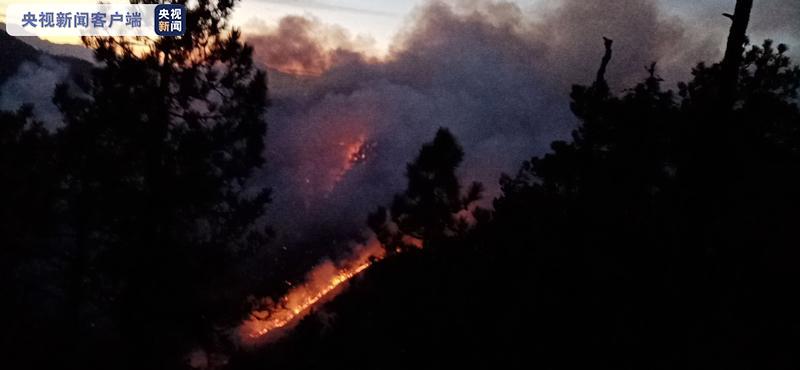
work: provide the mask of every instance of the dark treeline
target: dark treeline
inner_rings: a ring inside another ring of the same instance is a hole
[[[229,343],[224,329],[238,322],[248,310],[246,296],[252,293],[255,281],[242,264],[260,256],[270,232],[260,222],[270,191],[248,183],[251,176],[263,163],[267,91],[265,73],[253,66],[252,51],[226,23],[234,2],[201,0],[190,5],[185,36],[148,41],[143,39],[87,38],[83,41],[94,50],[98,65],[87,77],[82,91],[67,83],[56,88],[53,101],[64,115],[59,130],[50,133],[32,116],[30,107],[0,114],[0,287],[2,291],[0,349],[4,369],[58,368],[107,369],[174,369],[184,366],[184,356],[196,347],[216,347]]]
[[[262,163],[267,102],[266,76],[252,65],[252,51],[227,24],[233,2],[200,0],[190,13],[187,37],[158,39],[141,55],[126,39],[87,39],[100,63],[80,92],[65,84],[56,90],[54,101],[63,113],[63,126],[55,132],[46,131],[27,108],[0,114],[0,287],[2,291],[0,348],[4,368],[185,369],[185,355],[197,347],[227,355],[211,363],[233,369],[363,368],[368,369],[450,368],[791,369],[800,366],[800,310],[793,293],[799,279],[796,225],[800,224],[800,69],[789,61],[785,45],[750,45],[745,34],[752,1],[738,0],[724,60],[695,66],[692,79],[675,90],[664,89],[655,63],[643,70],[643,82],[616,94],[610,90],[604,74],[615,65],[612,40],[607,39],[594,83],[572,88],[571,108],[580,123],[569,141],[553,142],[551,153],[526,161],[515,175],[501,177],[502,192],[488,209],[476,207],[484,189],[479,183],[464,187],[456,173],[465,153],[455,137],[444,127],[407,167],[408,187],[387,206],[370,214],[366,222],[389,252],[335,300],[319,308],[278,341],[256,350],[240,350],[230,339],[228,329],[247,314],[249,294],[275,291],[248,267],[270,258],[264,248],[271,232],[260,222],[270,192],[248,181]]]

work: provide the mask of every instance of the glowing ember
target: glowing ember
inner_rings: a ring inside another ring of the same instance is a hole
[[[373,142],[365,142],[361,140],[357,148],[356,147],[354,151],[352,147],[348,149],[349,157],[349,162],[351,166],[366,161],[369,156],[377,145]]]
[[[331,186],[328,190],[329,194],[355,165],[365,162],[371,155],[376,147],[376,142],[367,141],[363,135],[360,136],[351,143],[340,142],[339,145],[345,148],[343,157],[344,161],[340,169],[335,173]]]
[[[267,302],[264,308],[253,312],[250,319],[243,323],[239,329],[239,336],[244,343],[254,343],[272,333],[278,331],[302,317],[316,304],[325,298],[333,295],[338,287],[369,267],[374,261],[383,257],[383,250],[377,241],[373,241],[358,251],[356,258],[346,264],[346,268],[338,268],[329,261],[318,266],[309,274],[306,283],[292,289],[282,298],[277,303]]]

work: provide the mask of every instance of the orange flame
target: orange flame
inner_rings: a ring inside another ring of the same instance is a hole
[[[319,265],[309,273],[307,280],[304,284],[292,289],[276,303],[267,301],[264,308],[252,312],[250,319],[244,322],[239,328],[238,333],[242,342],[254,344],[266,338],[268,334],[280,332],[284,328],[306,315],[313,306],[324,299],[332,298],[340,286],[369,267],[374,261],[383,257],[383,250],[379,243],[373,240],[369,245],[360,249],[354,259],[345,264],[348,267],[338,268],[330,261]]]
[[[370,154],[375,148],[375,142],[367,141],[364,135],[360,135],[353,141],[349,143],[339,142],[340,146],[344,147],[343,158],[342,156],[343,162],[340,168],[335,172],[330,186],[327,190],[327,193],[331,193],[347,174],[356,165],[365,162]]]
[[[345,159],[342,170],[337,176],[339,179],[345,175],[355,164],[362,160],[360,152],[362,152],[362,148],[365,142],[365,137],[362,135],[357,138],[354,142],[347,145],[340,143],[340,145],[344,145],[346,148],[344,153]]]

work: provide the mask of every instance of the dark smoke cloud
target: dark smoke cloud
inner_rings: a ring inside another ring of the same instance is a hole
[[[269,67],[285,73],[297,75],[320,75],[335,64],[340,64],[349,58],[361,58],[363,53],[371,47],[374,41],[350,37],[346,30],[341,27],[325,25],[315,19],[298,16],[287,16],[281,19],[277,27],[269,27],[263,24],[252,26],[259,30],[247,37],[249,43],[257,46],[254,51],[256,59],[262,61]],[[356,53],[352,50],[363,50]]]
[[[608,76],[611,83],[618,88],[628,87],[641,79],[645,66],[658,61],[660,73],[666,80],[671,81],[685,77],[691,64],[702,59],[712,59],[719,53],[718,40],[707,40],[700,34],[690,35],[685,25],[680,19],[666,15],[659,7],[657,1],[625,0],[606,1],[567,1],[542,23],[534,26],[534,34],[547,43],[552,52],[548,61],[560,80],[572,82],[585,81],[597,67],[597,38],[602,35],[614,40],[614,57]]]
[[[769,37],[775,37],[775,33],[779,32],[784,36],[792,37],[792,41],[797,42],[800,35],[800,0],[775,0],[762,3],[757,2],[754,6],[753,25],[752,29],[756,36]]]
[[[274,106],[269,110],[268,165],[261,180],[276,189],[271,222],[288,243],[313,236],[336,242],[362,230],[366,213],[377,205],[389,203],[392,194],[403,189],[405,165],[440,126],[450,127],[464,145],[467,155],[461,172],[465,181],[483,181],[493,195],[500,172],[514,172],[522,160],[546,151],[551,140],[567,137],[575,122],[568,109],[569,86],[574,83],[591,83],[602,53],[601,35],[615,39],[614,56],[607,75],[616,92],[644,78],[644,66],[655,60],[668,88],[688,77],[691,66],[700,61],[718,61],[730,22],[719,14],[733,11],[734,0],[577,0],[543,1],[525,9],[507,1],[471,0],[456,2],[429,2],[415,11],[397,37],[387,57],[377,60],[373,41],[351,36],[342,28],[305,17],[288,16],[275,26],[261,25],[247,35],[247,41],[255,47],[255,58],[271,68],[270,85]],[[50,102],[51,93],[18,94],[19,86],[37,86],[39,91],[52,91],[52,83],[64,77],[64,69],[47,61],[24,67],[0,89],[0,109],[14,108],[22,102],[35,102],[40,115],[56,121],[58,116]],[[756,1],[751,24],[751,37],[755,43],[767,37],[795,45],[800,39],[800,0]],[[369,148],[366,161],[349,162],[351,147],[361,142]]]
[[[752,14],[750,31],[757,34],[763,32],[789,30],[800,31],[800,24],[796,21],[800,15],[800,0],[763,0],[754,2],[754,6]],[[707,0],[703,1],[689,0],[659,0],[664,8],[676,10],[688,17],[703,18],[714,18],[718,21],[721,13],[733,13],[735,0]],[[730,24],[720,23],[720,27],[726,27]]]
[[[61,114],[57,107],[52,103],[53,92],[57,84],[66,81],[69,74],[69,65],[42,54],[36,62],[25,62],[20,65],[16,74],[11,77],[0,85],[0,110],[14,111],[24,104],[29,104],[33,105],[35,115],[37,120],[42,121],[48,129],[54,130],[60,121]]]
[[[403,189],[405,165],[441,125],[450,128],[463,144],[466,156],[461,175],[465,181],[483,181],[494,196],[500,172],[514,172],[521,161],[546,150],[553,139],[566,138],[576,122],[568,110],[569,87],[573,83],[590,83],[603,55],[601,35],[615,39],[615,54],[608,76],[617,91],[645,77],[644,67],[654,60],[659,62],[661,74],[670,85],[687,76],[694,62],[715,59],[724,41],[691,34],[682,19],[664,12],[657,1],[627,0],[588,1],[568,0],[555,7],[524,10],[512,3],[481,1],[456,4],[433,1],[416,10],[384,60],[375,60],[360,52],[354,39],[340,30],[332,38],[318,32],[327,27],[312,19],[289,17],[267,34],[247,37],[263,63],[286,72],[285,65],[298,65],[318,76],[294,78],[281,73],[270,74],[274,106],[269,113],[270,125],[267,181],[276,188],[272,222],[292,240],[318,235],[334,239],[338,232],[357,232],[363,228],[366,213],[377,205],[389,203],[392,194]],[[362,140],[374,146],[365,162],[348,164],[348,148]]]
[[[331,4],[324,2],[312,0],[259,0],[264,2],[278,4],[291,5],[308,9],[317,9],[331,11],[336,11],[377,16],[384,16],[389,17],[398,15],[393,13],[373,9],[369,9],[358,7],[353,7]]]
[[[800,24],[800,0],[766,0],[754,2],[748,33],[752,43],[759,44],[765,39],[771,39],[791,46],[790,52],[795,59],[800,57]],[[708,39],[714,40],[716,46],[721,45],[716,41],[725,39],[730,26],[730,21],[722,17],[722,13],[733,13],[735,5],[735,0],[707,0],[703,1],[689,0],[659,0],[661,7],[668,13],[676,14],[680,16],[687,31],[693,35],[707,35]]]
[[[269,66],[288,73],[311,74],[319,74],[328,68],[331,61],[328,54],[314,37],[313,30],[314,23],[308,19],[297,16],[282,18],[276,32],[263,36],[252,37],[249,42],[263,46],[256,49],[256,57],[269,62]]]

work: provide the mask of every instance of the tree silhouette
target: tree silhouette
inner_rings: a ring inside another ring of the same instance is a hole
[[[2,253],[16,253],[30,245],[36,244],[37,236],[51,234],[52,230],[44,232],[53,227],[52,210],[53,198],[57,190],[54,151],[55,147],[53,138],[43,127],[41,123],[34,120],[31,106],[23,106],[16,112],[0,111],[0,173],[4,173],[4,178],[0,185],[0,201],[3,205],[0,215],[0,243],[3,247]],[[6,262],[15,258],[2,258]]]
[[[446,128],[440,128],[432,142],[424,145],[416,159],[407,166],[408,185],[406,191],[395,196],[389,212],[383,206],[368,216],[368,224],[389,251],[400,251],[417,246],[427,245],[455,235],[464,228],[465,220],[456,216],[458,212],[465,211],[476,201],[480,199],[483,188],[480,183],[473,183],[465,195],[462,195],[460,182],[455,172],[463,159],[463,149],[452,134]]]
[[[745,51],[747,19],[752,2],[738,2],[725,59],[716,65],[698,64],[689,83],[679,85],[678,93],[663,89],[654,64],[643,82],[619,96],[608,92],[602,72],[609,65],[605,57],[594,85],[573,87],[571,108],[581,123],[570,142],[553,142],[552,153],[527,161],[516,176],[501,179],[503,195],[495,201],[495,214],[488,228],[495,232],[483,243],[509,250],[510,261],[532,261],[536,277],[520,276],[536,289],[530,295],[538,298],[531,308],[555,324],[535,326],[547,340],[534,345],[554,363],[571,341],[560,332],[575,330],[589,334],[587,354],[603,367],[622,367],[632,363],[645,367],[675,367],[686,360],[694,367],[782,367],[786,362],[764,363],[763,358],[786,356],[788,348],[777,338],[783,328],[798,324],[794,312],[799,308],[783,295],[800,277],[785,261],[797,260],[796,236],[788,231],[799,221],[795,210],[800,206],[799,112],[797,103],[800,69],[790,63],[785,46],[766,41]],[[686,350],[675,357],[658,349],[687,341],[686,334],[692,338]],[[751,337],[764,340],[742,352],[737,349]]]
[[[733,15],[723,14],[731,19],[732,22],[727,41],[726,51],[723,60],[720,64],[722,69],[721,76],[722,82],[720,85],[723,103],[731,103],[734,95],[733,94],[737,86],[737,72],[741,64],[744,51],[744,45],[748,42],[746,32],[749,24],[750,16],[753,4],[753,0],[737,0],[734,13]]]
[[[0,291],[4,297],[0,310],[0,323],[4,328],[0,338],[0,349],[7,364],[15,364],[17,359],[27,359],[30,349],[42,344],[39,333],[64,328],[63,321],[48,315],[49,310],[63,307],[57,293],[60,285],[62,254],[54,240],[58,232],[58,215],[60,188],[59,183],[61,172],[57,164],[55,155],[56,141],[32,116],[32,106],[23,106],[16,112],[0,111],[0,192]],[[49,338],[59,344],[60,335]]]
[[[797,98],[800,70],[789,61],[786,48],[768,41],[759,46],[747,46],[746,30],[752,1],[738,0],[725,59],[717,64],[695,66],[692,80],[673,91],[664,88],[655,64],[645,67],[642,82],[618,94],[609,90],[604,71],[612,67],[612,40],[604,39],[605,53],[592,85],[573,87],[571,107],[580,124],[569,141],[554,141],[551,153],[526,161],[515,176],[502,176],[502,195],[494,200],[494,212],[481,212],[477,227],[454,243],[461,248],[428,248],[387,258],[365,272],[364,279],[325,308],[336,313],[339,324],[320,336],[321,323],[310,316],[287,342],[238,363],[237,369],[261,368],[264,362],[278,369],[320,367],[319,357],[330,367],[360,367],[411,368],[428,366],[510,368],[709,369],[796,368],[800,307],[790,295],[799,279],[796,227],[800,205],[800,112]],[[457,192],[431,189],[448,188],[423,169],[441,167],[449,180],[452,166],[426,166],[425,148],[408,169],[409,188],[397,197],[390,211],[381,208],[369,218],[369,225],[390,250],[402,244],[402,236],[449,235],[442,226]],[[439,158],[461,158],[461,151],[439,150]],[[352,357],[363,354],[363,361],[353,364]]]
[[[65,293],[69,300],[71,329],[76,335],[74,357],[85,362],[92,346],[113,347],[110,357],[131,356],[130,368],[158,367],[171,362],[179,362],[191,347],[215,340],[214,326],[234,322],[243,314],[245,293],[249,286],[236,266],[265,242],[269,231],[259,224],[270,191],[249,183],[250,175],[262,165],[266,125],[263,116],[267,103],[266,74],[253,66],[252,48],[242,43],[239,33],[226,22],[235,2],[199,0],[188,8],[186,36],[154,39],[84,38],[84,42],[94,49],[99,66],[93,70],[88,92],[74,92],[66,85],[58,86],[53,100],[63,113],[64,127],[58,133],[59,158],[64,169],[65,204],[72,241],[67,244],[69,265]]]
[[[800,221],[800,69],[788,59],[788,47],[767,41],[758,46],[748,46],[746,32],[752,1],[739,0],[734,15],[725,56],[720,63],[695,66],[692,79],[674,91],[665,89],[655,64],[645,67],[642,82],[618,94],[609,89],[605,73],[612,66],[612,40],[604,39],[605,52],[592,84],[571,89],[571,109],[580,122],[570,141],[554,141],[551,153],[526,161],[515,176],[503,176],[493,211],[472,211],[477,226],[467,231],[466,216],[483,190],[477,183],[464,192],[456,173],[465,153],[450,131],[442,128],[407,167],[408,188],[368,217],[368,225],[391,253],[426,246],[422,252],[397,254],[376,264],[330,305],[332,323],[310,314],[285,341],[260,353],[238,353],[230,368],[413,367],[437,365],[509,368],[679,368],[774,369],[796,368],[800,306],[792,296],[800,277],[795,229]],[[32,117],[30,108],[0,114],[0,286],[6,300],[1,306],[3,362],[13,368],[181,368],[184,355],[195,346],[226,346],[216,332],[241,316],[249,284],[236,265],[269,235],[259,223],[269,192],[247,181],[262,162],[266,90],[264,74],[253,67],[249,49],[226,23],[233,3],[200,1],[191,7],[187,37],[152,40],[87,39],[101,61],[84,93],[60,85],[54,99],[64,114],[64,128],[51,135]]]

